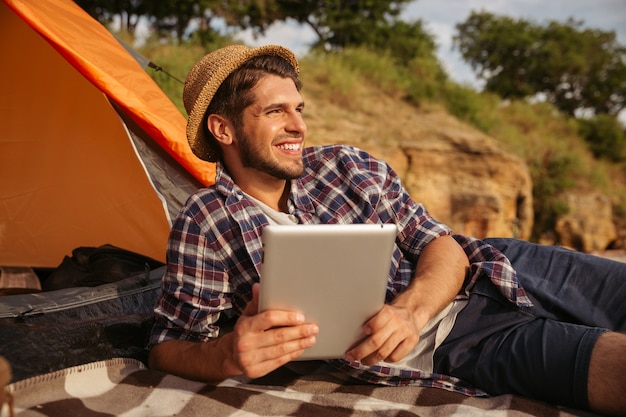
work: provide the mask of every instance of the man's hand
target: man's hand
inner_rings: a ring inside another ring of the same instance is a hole
[[[359,344],[346,352],[346,359],[353,361],[360,361],[365,365],[371,366],[381,361],[396,362],[405,357],[418,343],[421,326],[417,323],[413,314],[407,308],[391,305],[385,305],[376,315],[364,324],[364,331],[366,338]]]
[[[231,375],[242,374],[252,378],[260,377],[297,358],[308,348],[314,345],[319,330],[316,324],[305,323],[305,319],[300,313],[274,310],[258,313],[259,287],[256,283],[253,287],[253,298],[247,306],[235,325],[232,335],[231,355],[224,363],[224,372]]]
[[[418,343],[420,333],[426,324],[449,304],[459,292],[464,280],[469,263],[468,259],[463,250],[451,236],[442,236],[433,240],[425,246],[417,262],[415,276],[407,288],[394,299],[391,305],[385,305],[382,310],[364,325],[364,331],[367,336],[363,342],[346,352],[346,360],[360,360],[363,364],[371,366],[381,361],[396,362],[405,357]]]
[[[251,378],[261,377],[301,355],[305,349],[315,344],[315,337],[319,331],[317,325],[304,322],[302,315],[294,312],[280,311],[268,311],[258,314],[258,283],[253,288],[253,297],[237,322],[233,331],[213,340],[205,342],[195,342],[184,340],[168,340],[152,347],[149,358],[149,367],[190,379],[204,381],[220,381],[227,378],[243,374]]]

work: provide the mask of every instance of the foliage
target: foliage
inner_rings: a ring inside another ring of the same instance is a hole
[[[133,33],[140,17],[146,14],[146,3],[141,0],[129,0],[120,2],[113,0],[74,0],[76,4],[100,22],[107,26],[111,24],[115,16],[119,16],[121,29],[126,32]]]
[[[120,29],[133,34],[138,23],[142,17],[150,24],[153,34],[170,42],[172,34],[178,42],[183,41],[187,36],[196,31],[218,33],[211,26],[212,20],[217,18],[224,17],[228,10],[237,7],[240,2],[236,0],[131,0],[120,1],[114,0],[74,0],[77,4],[93,17],[108,27],[117,15],[120,21]]]
[[[364,83],[370,86],[378,88],[393,98],[406,100],[418,106],[422,103],[439,99],[441,84],[446,81],[445,75],[435,57],[414,58],[405,66],[398,64],[390,51],[379,51],[363,46],[358,47],[347,47],[340,53],[326,53],[319,51],[313,51],[303,58],[301,64],[306,65],[307,70],[304,76],[318,84],[324,85],[332,96],[327,98],[334,102],[348,105],[360,94],[358,84]]]
[[[300,60],[301,72],[301,78],[303,81],[305,94],[315,94],[324,101],[328,101],[345,108],[352,109],[354,102],[354,98],[358,93],[358,89],[365,81],[363,78],[345,63],[344,57],[340,54],[326,54],[318,52],[310,52],[307,56]]]
[[[160,0],[158,1],[144,1],[145,7],[145,14],[150,18],[153,28],[158,35],[167,37],[169,34],[174,33],[178,41],[182,41],[190,26],[191,22],[195,20],[200,21],[196,30],[206,31],[210,29],[210,19],[215,16],[210,10],[219,10],[220,2],[215,0],[178,0],[166,1]]]
[[[404,5],[413,0],[303,0],[299,1],[291,0],[251,0],[231,3],[225,14],[228,23],[243,28],[250,28],[261,34],[272,23],[290,18],[309,26],[314,30],[318,37],[317,45],[325,49],[329,48],[333,49],[350,45],[369,44],[380,30],[386,30],[389,24],[396,21]],[[237,3],[239,7],[233,7],[232,3]]]
[[[499,17],[487,12],[472,12],[466,21],[456,25],[458,33],[454,38],[454,43],[464,59],[486,83],[485,88],[506,98],[520,98],[541,94],[563,112],[574,117],[581,110],[590,109],[597,114],[603,113],[616,116],[626,104],[626,47],[618,44],[615,33],[583,28],[583,23],[572,20],[562,23],[551,21],[544,27],[523,19],[515,20],[507,16]]]
[[[626,144],[626,133],[618,121],[613,117],[601,114],[589,119],[582,119],[578,121],[581,136],[585,139],[594,155],[599,158],[605,158],[614,162],[620,162],[624,160],[626,156],[625,148]]]
[[[494,124],[493,117],[498,118],[498,113],[493,111],[487,112],[481,110],[485,109],[496,109],[501,98],[494,94],[485,92],[483,93],[476,92],[473,88],[452,82],[447,82],[442,85],[441,100],[449,112],[456,117],[467,122],[485,132],[489,132]]]
[[[558,217],[568,213],[569,208],[559,195],[576,184],[571,175],[580,165],[580,162],[574,153],[557,153],[547,150],[542,158],[530,161],[529,166],[533,180],[533,198],[534,220],[531,240],[537,241],[545,231],[553,230]]]
[[[358,100],[354,97],[362,97],[363,90],[374,87],[384,91],[387,95],[399,99],[404,99],[411,86],[411,79],[408,75],[407,69],[397,65],[387,52],[375,52],[363,47],[348,47],[341,53],[326,53],[319,51],[313,51],[301,60],[301,66],[307,69],[302,71],[302,77],[306,86],[306,92],[310,94],[312,87],[320,86],[324,88],[315,88],[318,96],[346,108],[358,107]]]
[[[291,19],[311,27],[318,37],[317,41],[312,45],[312,49],[336,52],[342,51],[346,48],[365,47],[374,50],[389,52],[390,56],[401,65],[408,65],[415,58],[433,58],[431,62],[437,62],[438,72],[444,73],[435,57],[436,45],[431,34],[427,33],[421,21],[407,22],[400,20],[399,16],[405,4],[415,0],[306,0],[302,1],[286,0],[258,0],[238,3],[238,7],[229,6],[224,9],[224,15],[228,24],[245,29],[251,28],[256,34],[262,34],[273,22]]]

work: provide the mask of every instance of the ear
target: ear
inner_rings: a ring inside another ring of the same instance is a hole
[[[213,135],[217,141],[224,145],[228,145],[232,143],[234,135],[231,123],[228,119],[220,115],[216,114],[212,114],[208,116],[207,122],[207,126],[209,130]]]

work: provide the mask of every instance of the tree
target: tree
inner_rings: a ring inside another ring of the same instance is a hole
[[[454,45],[480,78],[486,81],[485,89],[507,98],[521,98],[541,94],[564,113],[574,117],[582,110],[590,110],[595,114],[607,114],[615,116],[626,106],[626,48],[618,43],[614,32],[583,28],[583,22],[570,19],[563,24],[552,20],[544,27],[523,19],[515,20],[508,17],[499,17],[487,12],[472,12],[466,21],[456,25],[457,33],[453,38]]]
[[[146,2],[146,15],[149,16],[153,29],[161,36],[167,35],[173,33],[179,41],[182,40],[190,22],[194,19],[200,19],[204,17],[204,12],[210,5],[209,3],[196,0],[175,0],[173,1],[158,1]]]
[[[77,4],[93,17],[105,25],[110,25],[115,16],[119,16],[122,30],[133,34],[140,19],[144,17],[150,25],[154,33],[161,37],[169,37],[174,35],[180,42],[188,32],[191,22],[197,22],[195,30],[212,32],[210,25],[210,20],[223,14],[226,3],[236,3],[232,0],[227,1],[217,0],[161,0],[157,1],[141,0],[74,0]]]
[[[140,17],[145,14],[145,2],[141,0],[74,0],[80,7],[100,22],[106,25],[110,24],[116,15],[119,16],[121,29],[128,31],[129,33],[133,33]]]
[[[223,10],[227,23],[245,29],[251,28],[256,34],[262,34],[273,22],[293,19],[299,23],[311,27],[319,38],[312,48],[330,51],[340,51],[347,47],[367,46],[376,50],[388,50],[400,63],[405,65],[416,57],[434,57],[436,46],[431,35],[426,32],[421,21],[407,22],[399,20],[403,7],[412,0],[306,0],[302,1],[290,0],[250,0],[230,2]]]
[[[372,38],[372,32],[398,18],[405,4],[414,0],[245,0],[241,1],[231,0],[223,10],[227,23],[244,29],[251,28],[258,34],[262,34],[273,22],[293,19],[299,23],[307,25],[312,28],[319,38],[317,45],[326,48],[337,48],[365,44]]]

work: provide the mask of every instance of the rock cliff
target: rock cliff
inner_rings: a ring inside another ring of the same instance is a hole
[[[404,184],[415,200],[422,202],[435,218],[451,227],[456,232],[480,238],[495,236],[529,238],[532,227],[532,184],[526,164],[514,155],[504,152],[495,140],[439,110],[424,111],[381,94],[361,102],[334,104],[305,95],[306,105],[305,119],[309,128],[308,145],[342,143],[359,147],[386,161],[402,177]]]
[[[586,252],[593,252],[602,251],[611,245],[616,246],[615,242],[618,238],[616,228],[612,220],[612,206],[608,197],[596,191],[591,190],[586,192],[574,191],[566,193],[562,197],[569,209],[567,213],[558,218],[555,229],[559,244],[567,247]]]

